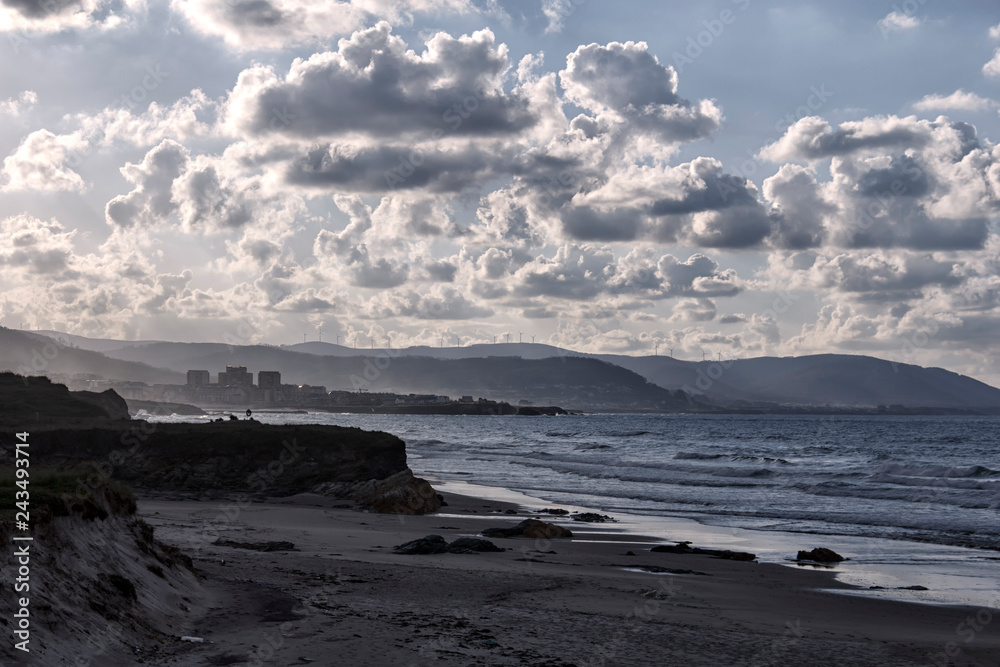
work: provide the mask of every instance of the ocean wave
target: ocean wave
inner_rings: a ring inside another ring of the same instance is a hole
[[[950,466],[937,464],[917,463],[905,463],[892,462],[881,464],[875,473],[912,477],[937,478],[950,478],[983,477],[1000,475],[1000,472],[981,465],[957,466]]]
[[[714,460],[731,456],[727,454],[709,454],[694,452],[678,452],[672,457],[676,460]]]

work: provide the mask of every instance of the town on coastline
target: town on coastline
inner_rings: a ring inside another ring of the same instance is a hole
[[[109,380],[94,376],[78,375],[57,379],[72,390],[103,391],[111,388],[133,406],[156,404],[164,406],[186,404],[209,409],[229,409],[316,410],[339,412],[409,413],[424,414],[491,414],[514,415],[565,414],[563,409],[552,406],[533,406],[522,400],[518,405],[467,395],[454,399],[446,395],[384,392],[374,392],[361,388],[355,391],[329,390],[323,385],[282,384],[280,371],[266,370],[258,371],[255,385],[254,374],[244,366],[227,365],[225,371],[218,371],[216,383],[211,382],[211,371],[199,369],[186,371],[186,384],[150,384],[142,382]]]

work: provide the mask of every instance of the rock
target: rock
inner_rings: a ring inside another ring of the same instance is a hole
[[[537,511],[538,513],[545,514],[561,516],[570,514],[567,510],[561,509],[545,508]]]
[[[636,556],[636,554],[632,551],[630,550],[625,553],[626,556]]]
[[[395,552],[401,554],[436,554],[445,553],[466,554],[486,552],[501,552],[505,550],[485,539],[464,537],[456,540],[449,544],[441,535],[429,535],[422,538],[393,547]]]
[[[504,511],[505,514],[510,515],[516,515],[517,513],[517,511],[513,509],[508,509]]]
[[[226,540],[219,538],[213,544],[217,546],[221,546],[266,552],[281,551],[297,551],[296,547],[292,542],[286,541],[243,542],[230,540]]]
[[[447,551],[450,553],[463,554],[485,552],[502,552],[504,550],[488,540],[478,538],[464,537],[455,540],[447,546]]]
[[[572,515],[572,519],[575,521],[595,523],[601,523],[609,521],[613,522],[616,520],[609,516],[591,512],[585,512]]]
[[[829,549],[825,548],[815,548],[811,551],[800,550],[797,555],[796,561],[801,561],[806,560],[823,563],[834,563],[846,560],[844,557]]]
[[[660,545],[650,549],[651,552],[685,554],[706,555],[722,559],[749,562],[756,560],[756,555],[752,553],[727,550],[719,550],[699,548],[692,548],[689,542],[682,542],[675,545]]]
[[[406,468],[384,479],[375,479],[358,482],[322,484],[312,490],[317,493],[340,498],[349,498],[374,512],[412,515],[433,512],[440,508],[440,501],[436,492],[426,480],[415,477],[410,469]]]
[[[399,545],[393,548],[395,552],[401,554],[436,554],[448,552],[448,544],[442,536],[438,535],[428,535],[428,536]]]
[[[535,519],[526,519],[512,528],[489,528],[482,531],[482,535],[489,537],[499,537],[504,538],[523,537],[539,539],[572,538],[572,532],[568,529]]]
[[[930,590],[926,587],[921,585],[911,585],[913,586],[898,587],[898,590],[923,591]]]

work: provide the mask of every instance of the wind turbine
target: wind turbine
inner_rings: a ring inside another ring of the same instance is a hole
[[[523,332],[518,332],[519,334],[519,345],[523,340]]]
[[[496,344],[496,340],[497,336],[495,335],[493,335],[493,344]]]
[[[672,359],[673,357],[673,352],[674,348],[669,348],[670,356]]]
[[[319,342],[322,342],[322,328],[321,326],[318,330],[318,338]]]
[[[535,337],[533,334],[531,337],[532,341],[532,345],[533,343],[534,345]]]
[[[341,336],[338,333],[336,336],[336,344],[339,345],[339,340]]]
[[[720,363],[722,360],[722,355],[720,351],[718,354],[718,359]]]
[[[654,356],[658,356],[658,343],[655,343],[654,346]]]
[[[705,351],[703,349],[702,351],[703,359],[703,363],[706,359],[706,355],[707,356]]]
[[[387,340],[388,350],[392,351],[391,350],[391,337],[387,336]]]
[[[510,339],[510,334],[508,331],[506,334],[506,341],[509,345]]]
[[[461,347],[460,338],[460,336],[456,335],[456,345],[457,347]]]

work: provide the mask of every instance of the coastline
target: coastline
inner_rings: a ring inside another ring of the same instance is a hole
[[[393,554],[393,546],[434,533],[448,540],[479,534],[486,527],[513,525],[529,514],[502,489],[482,497],[457,494],[445,483],[440,490],[448,504],[435,514],[408,516],[366,513],[327,498],[307,494],[251,504],[227,515],[224,502],[139,499],[140,514],[156,529],[157,538],[187,551],[202,576],[208,602],[190,613],[190,634],[206,639],[203,643],[166,642],[152,664],[328,664],[333,651],[338,664],[463,664],[483,660],[499,665],[691,664],[799,665],[835,657],[839,665],[932,665],[939,654],[957,665],[993,664],[1000,653],[999,613],[967,641],[956,629],[983,609],[916,604],[843,594],[854,589],[827,571],[646,551],[660,537],[633,532],[621,524],[586,524],[559,517],[540,516],[574,531],[572,539],[493,538],[503,553],[412,555]],[[297,551],[261,552],[212,544],[214,537],[239,540],[288,540]]]

